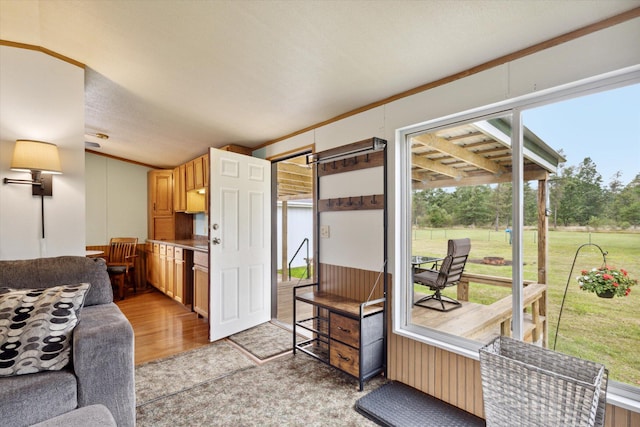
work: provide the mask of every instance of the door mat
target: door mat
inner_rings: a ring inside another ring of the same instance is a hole
[[[369,393],[355,402],[355,409],[368,418],[383,426],[417,426],[450,427],[485,426],[485,420],[406,385],[396,382],[390,382]]]
[[[291,332],[270,322],[267,322],[230,336],[228,339],[235,343],[259,359],[263,360],[286,352],[292,350],[293,344],[293,336]]]

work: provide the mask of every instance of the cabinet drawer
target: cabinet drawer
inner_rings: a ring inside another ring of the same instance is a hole
[[[160,244],[159,247],[159,252],[161,256],[166,255],[166,250],[167,246],[163,244]]]
[[[194,263],[195,264],[200,265],[204,267],[208,267],[208,252],[194,251],[193,257]]]
[[[330,315],[330,338],[357,348],[359,347],[360,329],[358,320],[343,316],[332,312]]]
[[[174,252],[174,256],[176,260],[183,260],[183,248],[175,247]]]
[[[174,255],[174,251],[175,247],[173,246],[169,246],[169,244],[166,248],[166,253],[167,257],[173,257]]]
[[[358,350],[345,345],[331,339],[330,344],[330,364],[354,376],[359,377],[359,354]]]

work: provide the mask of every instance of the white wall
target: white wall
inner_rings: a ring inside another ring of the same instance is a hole
[[[147,173],[150,168],[86,152],[85,157],[86,169],[86,245],[103,245],[108,243],[111,237],[137,237],[141,243],[147,239]]]
[[[41,239],[41,208],[40,199],[31,195],[31,189],[28,185],[0,184],[0,259],[23,259],[48,256],[71,255],[85,255],[85,193],[84,130],[84,69],[36,51],[4,46],[0,46],[0,176],[18,179],[30,179],[30,174],[11,171],[10,166],[15,139],[30,139],[47,141],[58,145],[63,174],[53,176],[53,197],[46,197],[44,202],[46,237]]]
[[[271,145],[259,151],[259,156],[272,157],[315,143],[317,152],[374,136],[386,139],[389,143],[388,149],[389,253],[393,253],[395,233],[395,193],[396,189],[394,164],[395,160],[396,129],[496,103],[610,72],[640,64],[640,50],[637,45],[640,38],[640,19],[635,19],[491,69],[412,96],[407,97]],[[358,215],[355,222],[349,215],[336,214],[327,217],[333,230],[339,232],[325,242],[321,241],[321,262],[379,271],[380,266],[370,261],[379,257],[381,249],[366,232],[377,224],[376,219]],[[368,194],[366,189],[371,185],[371,173],[354,174],[349,175],[350,188],[361,187],[363,194]],[[344,191],[323,184],[321,192]],[[393,271],[393,256],[388,265],[389,271]],[[321,193],[321,198],[330,197],[328,193]],[[405,64],[397,64],[400,69]]]
[[[311,203],[297,203],[294,201],[289,201],[287,209],[287,220],[288,224],[287,233],[287,247],[288,253],[287,262],[291,262],[292,267],[306,266],[305,258],[308,256],[304,245],[296,257],[292,262],[293,255],[305,238],[309,239],[309,257],[313,258],[314,247],[313,234],[314,230],[313,225],[313,207]],[[281,203],[278,203],[277,210],[277,222],[278,226],[277,247],[277,265],[280,270],[282,267],[282,209]]]

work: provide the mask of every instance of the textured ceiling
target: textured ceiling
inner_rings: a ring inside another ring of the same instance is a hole
[[[207,147],[239,144],[253,147],[393,95],[458,72],[637,7],[640,0],[499,1],[187,1],[142,1],[0,0],[0,39],[40,46],[86,64],[86,132],[104,132],[111,138],[101,142],[101,152],[153,165],[174,166],[205,152]]]

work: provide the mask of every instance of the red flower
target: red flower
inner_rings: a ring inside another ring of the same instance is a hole
[[[613,285],[613,286],[617,288],[618,286],[619,288],[619,284],[614,282]]]
[[[587,275],[588,273],[588,271],[586,270],[582,270],[581,273],[583,275]]]
[[[608,274],[603,274],[603,276],[602,276],[604,280],[612,280],[613,278],[614,277]]]
[[[631,288],[627,288],[625,292],[625,296],[628,296],[630,294],[631,290]]]
[[[629,273],[625,270],[621,268],[620,271],[624,274],[622,275],[627,276],[628,274]]]

